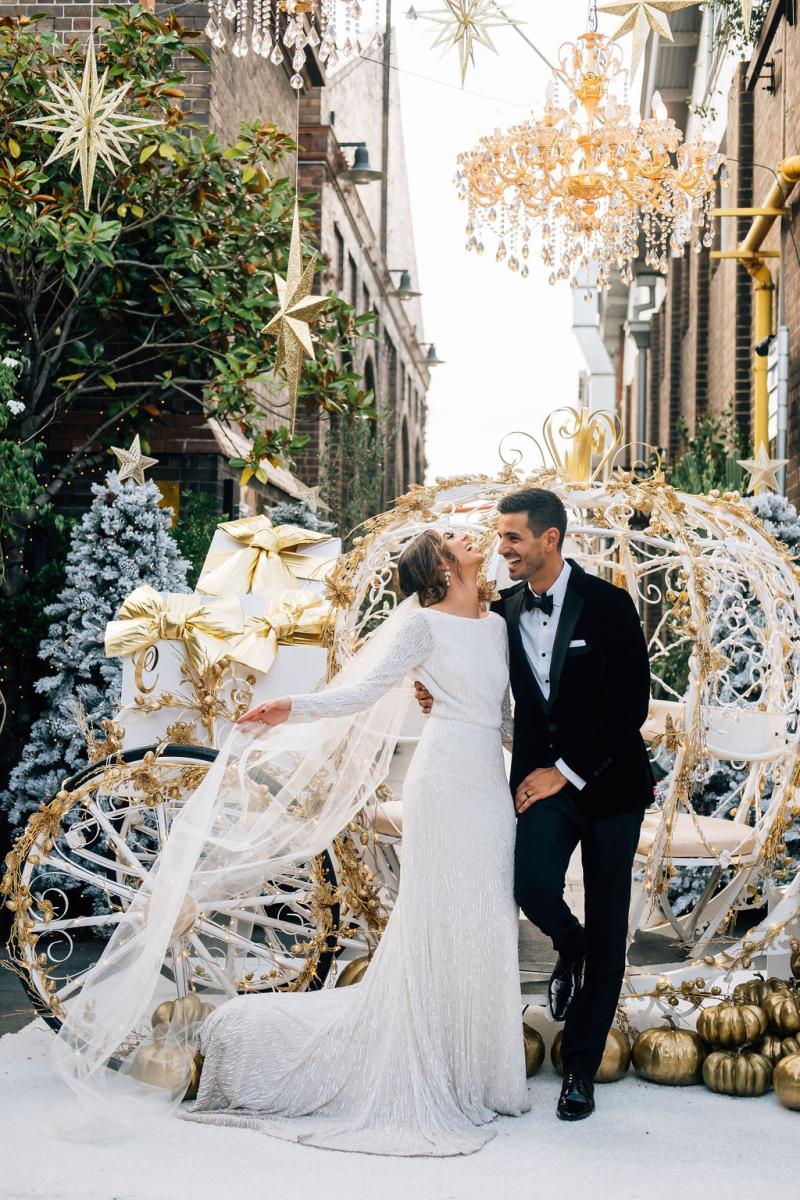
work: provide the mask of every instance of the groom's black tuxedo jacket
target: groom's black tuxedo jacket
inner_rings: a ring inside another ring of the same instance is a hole
[[[566,785],[578,806],[588,814],[601,815],[645,807],[652,802],[654,779],[640,729],[648,714],[650,675],[647,648],[636,607],[626,591],[589,574],[570,559],[571,570],[558,625],[550,669],[550,693],[547,701],[539,688],[524,649],[519,624],[526,585],[525,581],[502,591],[492,608],[506,619],[510,650],[510,680],[515,703],[514,737],[510,785],[512,792],[531,770],[562,760],[587,783],[582,790]],[[570,642],[584,640],[585,646],[570,647]]]

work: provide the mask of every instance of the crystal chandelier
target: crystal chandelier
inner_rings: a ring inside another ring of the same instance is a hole
[[[623,282],[630,282],[643,234],[647,267],[666,273],[670,252],[681,253],[689,240],[697,251],[712,243],[711,205],[715,174],[723,161],[714,144],[698,135],[690,144],[667,113],[658,93],[653,96],[653,116],[636,124],[631,116],[621,49],[610,39],[591,30],[561,49],[542,115],[482,138],[477,148],[459,155],[456,182],[460,196],[468,201],[467,249],[483,254],[486,230],[496,236],[496,260],[527,277],[531,236],[537,233],[550,284],[569,278],[573,287],[581,286],[578,273],[592,265],[597,267],[597,287],[607,287],[612,270],[619,270]]]
[[[359,0],[208,0],[209,17],[204,31],[217,50],[229,46],[236,57],[243,58],[251,53],[269,60],[274,66],[280,66],[285,59],[290,59],[293,71],[290,81],[293,88],[300,90],[303,86],[302,72],[307,48],[317,48],[320,61],[331,68],[350,56],[361,54],[365,48],[362,31],[363,7]],[[365,47],[376,51],[383,46],[381,27],[381,0],[375,0],[375,31]]]

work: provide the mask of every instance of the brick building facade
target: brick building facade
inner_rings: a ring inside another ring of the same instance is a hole
[[[704,415],[733,411],[746,448],[753,445],[754,283],[744,264],[715,254],[732,252],[747,235],[753,216],[719,217],[713,247],[671,258],[667,277],[654,285],[651,307],[641,314],[643,263],[628,292],[627,314],[600,321],[608,353],[618,364],[617,407],[633,440],[638,436],[640,404],[644,406],[645,442],[660,448],[672,463],[680,451],[680,426],[693,435]],[[706,135],[715,138],[726,158],[730,184],[717,190],[716,205],[723,208],[762,208],[780,163],[800,152],[795,114],[800,107],[800,33],[794,0],[773,0],[749,62],[741,62],[715,40],[714,12],[689,10],[672,16],[677,46],[651,39],[644,75],[640,111],[649,112],[653,91],[660,90],[670,113],[689,139],[703,121],[712,123]],[[775,220],[762,248],[781,255],[763,258],[773,277],[773,336],[782,323],[789,329],[787,454],[786,492],[794,503],[800,502],[800,260],[796,247],[800,235],[796,213],[800,192],[790,196],[788,218]],[[638,360],[641,353],[648,355],[644,389]],[[775,456],[780,446],[773,436],[769,448]]]
[[[397,276],[389,270],[399,264],[416,278],[413,233],[405,174],[402,125],[395,73],[367,60],[353,60],[328,80],[309,48],[301,96],[289,86],[290,62],[277,67],[251,55],[239,60],[228,49],[216,50],[204,38],[208,66],[188,56],[179,65],[186,75],[184,90],[192,120],[214,131],[225,142],[234,142],[241,120],[268,119],[293,136],[299,131],[300,163],[287,157],[284,173],[292,177],[297,165],[299,189],[317,192],[316,230],[320,245],[320,269],[314,291],[334,291],[361,312],[377,313],[376,340],[356,343],[353,364],[366,390],[374,392],[379,418],[374,433],[383,447],[382,503],[424,478],[425,397],[428,384],[418,301],[404,302],[396,297]],[[306,497],[321,484],[328,485],[334,510],[341,510],[352,482],[347,466],[325,472],[330,420],[317,409],[299,414],[297,431],[309,434],[309,443],[290,471],[267,467],[269,483],[249,486],[240,494],[238,472],[228,466],[228,458],[238,456],[237,430],[209,421],[179,397],[174,397],[164,418],[148,433],[151,451],[160,461],[151,473],[172,500],[186,487],[211,493],[220,512],[257,511],[278,500]],[[91,6],[63,0],[57,3],[15,5],[14,12],[46,14],[46,25],[66,37],[87,35],[90,26]],[[361,187],[341,177],[350,163],[339,141],[365,141],[371,158],[385,179]],[[70,422],[50,427],[48,449],[55,463],[83,441],[80,425],[92,419],[90,413],[70,415]],[[202,30],[209,16],[206,3],[181,4],[177,15],[188,28]],[[87,506],[88,474],[64,490],[63,505],[79,509]],[[285,424],[285,405],[271,403],[266,393],[267,424]],[[156,14],[169,12],[172,6],[155,1]],[[391,39],[387,38],[386,55],[391,54]]]

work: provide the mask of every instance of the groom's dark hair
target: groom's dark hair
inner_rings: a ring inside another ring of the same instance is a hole
[[[559,533],[558,549],[562,547],[567,526],[567,512],[561,500],[551,490],[533,487],[520,490],[504,496],[497,505],[498,512],[505,515],[513,513],[526,513],[529,527],[537,537],[550,528],[556,528]]]

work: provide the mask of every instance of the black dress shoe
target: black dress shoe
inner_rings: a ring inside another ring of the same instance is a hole
[[[582,982],[584,962],[583,957],[571,960],[565,960],[559,956],[549,982],[548,989],[548,996],[549,1008],[551,1015],[555,1021],[564,1021],[579,992]]]
[[[557,1115],[559,1119],[566,1121],[577,1121],[589,1117],[595,1109],[594,1094],[594,1086],[591,1081],[573,1072],[569,1072],[564,1075],[562,1088],[557,1107]]]

